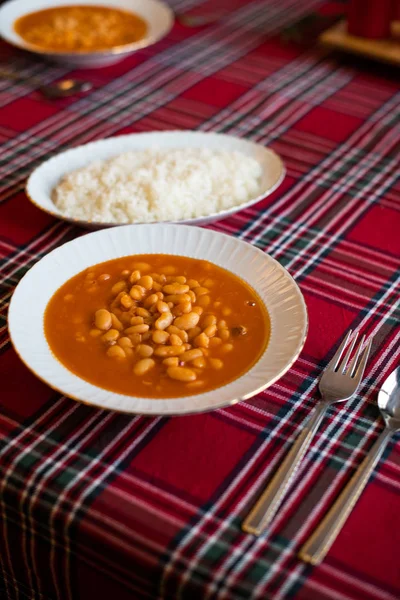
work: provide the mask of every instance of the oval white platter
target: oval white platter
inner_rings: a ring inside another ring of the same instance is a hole
[[[230,236],[201,228],[178,225],[130,225],[122,227],[107,229],[86,235],[65,244],[42,258],[20,281],[11,300],[8,324],[12,342],[19,356],[28,368],[51,387],[74,399],[102,408],[138,414],[155,415],[189,414],[224,407],[249,398],[277,381],[290,367],[297,358],[305,342],[308,323],[306,306],[300,290],[291,276],[277,261],[253,246]],[[265,304],[271,320],[271,333],[269,342],[262,356],[252,368],[233,382],[208,392],[186,397],[157,399],[129,396],[108,391],[81,379],[61,364],[51,352],[45,336],[43,323],[45,310],[49,300],[57,289],[71,277],[92,265],[115,258],[146,253],[162,253],[208,260],[236,274],[253,287]]]
[[[82,168],[96,160],[106,160],[123,152],[145,150],[153,148],[163,149],[206,148],[214,150],[237,151],[258,161],[262,168],[261,187],[259,195],[244,203],[219,212],[177,222],[181,223],[203,225],[226,217],[251,206],[272,193],[281,183],[285,174],[285,169],[281,159],[275,152],[256,143],[225,134],[184,131],[165,131],[124,135],[97,141],[71,149],[59,154],[43,163],[33,171],[27,182],[26,192],[30,200],[39,208],[56,217],[87,228],[95,228],[118,225],[118,223],[112,223],[80,220],[71,218],[62,213],[53,202],[51,197],[52,191],[64,175],[74,170]]]
[[[148,33],[143,39],[133,43],[115,47],[106,51],[76,52],[70,53],[47,50],[31,45],[14,31],[14,24],[17,19],[29,13],[48,8],[54,8],[54,0],[9,0],[0,9],[0,36],[9,43],[17,47],[44,57],[53,61],[65,64],[72,67],[83,68],[97,68],[107,66],[116,63],[135,51],[153,44],[166,35],[172,27],[174,22],[174,16],[172,10],[160,0],[69,0],[62,4],[69,5],[87,5],[106,6],[131,12],[143,18],[148,24]]]

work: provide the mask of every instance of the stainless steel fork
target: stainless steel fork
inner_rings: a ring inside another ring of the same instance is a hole
[[[358,335],[354,336],[342,361],[341,359],[351,337],[352,331],[350,329],[323,374],[319,383],[319,388],[322,398],[314,410],[309,420],[266,489],[262,494],[242,524],[242,529],[248,533],[259,535],[267,528],[276,514],[293,480],[301,462],[325,413],[331,404],[347,400],[355,393],[363,375],[370,350],[372,340],[371,338],[362,352],[365,336],[361,340],[351,361],[350,357],[355,347]]]

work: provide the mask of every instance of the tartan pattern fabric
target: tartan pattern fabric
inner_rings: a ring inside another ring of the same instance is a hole
[[[360,463],[383,426],[376,405],[377,392],[386,375],[399,363],[399,324],[400,191],[398,160],[400,94],[391,69],[352,61],[341,62],[317,48],[305,49],[280,42],[279,30],[321,5],[314,0],[251,0],[225,4],[229,15],[212,26],[192,30],[177,24],[166,39],[116,65],[97,71],[70,72],[65,68],[45,64],[2,45],[3,62],[25,79],[35,74],[46,84],[68,75],[91,80],[95,88],[87,96],[48,102],[28,83],[0,81],[0,258],[1,262],[0,307],[0,597],[7,599],[73,600],[92,598],[183,600],[289,599],[308,600],[394,600],[400,597],[399,538],[400,452],[395,438],[322,566],[312,568],[295,558],[300,547]],[[112,135],[163,129],[194,129],[229,133],[255,140],[276,150],[286,163],[287,175],[279,190],[259,204],[211,226],[256,245],[279,260],[298,281],[308,306],[311,329],[300,359],[278,383],[248,402],[203,415],[153,419],[116,414],[92,408],[56,394],[27,370],[11,347],[6,324],[7,309],[12,292],[23,274],[48,251],[85,232],[47,216],[29,203],[23,191],[25,179],[37,164],[66,148]],[[300,469],[299,476],[269,532],[257,539],[240,531],[244,515],[289,448],[316,400],[318,377],[349,326],[375,338],[363,384],[350,402],[330,409]],[[175,2],[177,13],[198,6],[195,0]]]

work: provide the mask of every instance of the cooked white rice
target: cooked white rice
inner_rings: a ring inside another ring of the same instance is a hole
[[[181,220],[208,215],[243,203],[260,194],[261,168],[257,161],[241,153],[192,148],[188,149],[130,151],[106,161],[97,161],[84,168],[65,175],[53,191],[53,202],[67,216],[83,220],[125,223]]]

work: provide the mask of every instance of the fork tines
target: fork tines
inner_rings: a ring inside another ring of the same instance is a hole
[[[363,348],[366,336],[363,335],[355,353],[350,362],[349,361],[357,341],[358,337],[358,332],[356,332],[348,348],[345,356],[343,360],[341,359],[353,332],[350,328],[335,354],[329,363],[327,369],[337,372],[340,371],[344,374],[345,373],[353,378],[361,378],[369,355],[372,343],[372,338],[369,339],[363,350],[361,349]]]

